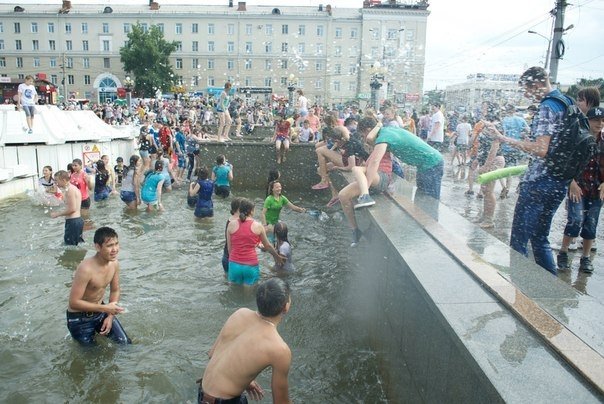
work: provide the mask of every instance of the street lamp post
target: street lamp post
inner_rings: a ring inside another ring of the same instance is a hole
[[[296,78],[294,74],[293,73],[289,75],[288,79],[288,83],[287,90],[289,91],[288,106],[288,115],[289,115],[293,114],[294,108],[294,92],[296,88]]]
[[[550,59],[550,55],[552,39],[545,36],[535,31],[529,29],[528,33],[537,35],[545,39],[548,43],[548,44],[545,57],[544,69],[547,70],[548,68],[548,64]]]
[[[134,86],[134,81],[129,77],[131,76],[127,76],[124,81],[124,87],[126,91],[127,110],[130,115],[131,112],[131,96],[132,90]]]
[[[376,113],[379,109],[379,103],[378,92],[382,86],[382,82],[381,82],[384,78],[385,69],[380,66],[382,65],[378,62],[375,62],[371,67],[370,71],[371,73],[370,85],[371,91],[371,106],[375,109]]]

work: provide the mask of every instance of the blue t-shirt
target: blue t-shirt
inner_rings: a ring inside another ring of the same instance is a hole
[[[218,166],[218,165],[213,167],[213,171],[215,175],[215,181],[217,186],[230,186],[230,182],[228,178],[229,173],[230,173],[232,168],[230,164],[223,164]]]
[[[518,116],[505,116],[502,121],[502,125],[505,136],[518,140],[522,139],[522,132],[526,130],[528,131],[528,126],[525,120]],[[508,152],[518,150],[511,147],[508,143],[503,143],[501,147],[503,151]]]
[[[164,180],[164,175],[160,172],[153,172],[146,177],[143,184],[142,189],[141,196],[141,200],[146,203],[153,203],[157,201],[157,187],[160,182]]]
[[[152,134],[155,141],[155,144],[158,145],[160,144],[159,131],[157,131],[154,127],[150,127],[148,132]]]
[[[180,150],[181,153],[185,153],[185,143],[186,139],[184,134],[180,131],[179,130],[176,134],[175,139],[179,146]]]
[[[201,209],[213,209],[213,204],[212,197],[214,186],[214,182],[208,179],[203,180],[197,180],[200,187],[198,193],[198,197],[196,206],[196,210]]]

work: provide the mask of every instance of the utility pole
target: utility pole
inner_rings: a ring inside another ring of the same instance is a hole
[[[560,59],[562,59],[565,50],[565,46],[562,37],[565,31],[566,31],[572,27],[564,28],[564,15],[567,4],[567,0],[557,0],[556,2],[554,32],[551,45],[550,66],[550,70],[549,74],[551,83],[557,83],[558,64]]]

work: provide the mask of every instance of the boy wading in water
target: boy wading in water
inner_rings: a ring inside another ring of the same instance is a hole
[[[69,305],[67,311],[67,326],[72,337],[83,345],[91,345],[95,343],[95,333],[109,337],[117,343],[126,344],[132,343],[115,316],[125,310],[117,305],[120,296],[119,277],[119,264],[117,258],[119,251],[119,243],[117,233],[109,227],[102,227],[96,230],[94,237],[94,244],[97,252],[94,256],[83,260],[77,268],[74,277],[69,298]],[[105,305],[103,299],[107,285],[110,286],[109,302]]]
[[[228,318],[208,354],[210,358],[202,379],[199,378],[198,403],[248,403],[245,390],[253,400],[261,400],[265,392],[254,380],[258,374],[268,367],[272,367],[272,398],[274,403],[290,403],[288,392],[288,375],[291,362],[291,351],[277,331],[277,326],[290,308],[291,302],[289,285],[279,278],[272,278],[258,285],[256,294],[257,312],[244,308],[239,309]]]

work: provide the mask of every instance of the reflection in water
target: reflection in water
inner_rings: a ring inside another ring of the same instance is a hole
[[[57,258],[57,263],[66,269],[71,270],[75,270],[79,264],[85,257],[87,253],[87,250],[81,248],[75,247],[66,247]]]

